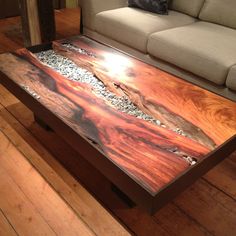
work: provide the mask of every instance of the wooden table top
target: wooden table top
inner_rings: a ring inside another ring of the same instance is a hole
[[[21,49],[13,53],[0,54],[0,62],[1,80],[4,85],[36,113],[49,123],[52,128],[62,136],[91,163],[95,165],[100,171],[119,187],[138,202],[143,199],[148,208],[155,208],[162,202],[158,197],[169,191],[178,192],[177,188],[182,189],[196,179],[198,175],[203,173],[223,159],[231,152],[236,149],[236,103],[226,99],[160,70],[85,37],[81,36],[69,39],[53,42],[52,47],[57,53],[70,59],[76,64],[92,73],[111,91],[118,96],[126,95],[142,112],[160,121],[162,125],[157,125],[122,112],[117,109],[110,103],[95,94],[92,87],[87,84],[68,80],[61,74],[41,62],[28,49]],[[188,158],[197,162],[193,165],[189,164]],[[85,53],[79,53],[77,49],[82,49]],[[65,44],[71,44],[71,48],[65,47]],[[152,203],[153,199],[160,202]]]

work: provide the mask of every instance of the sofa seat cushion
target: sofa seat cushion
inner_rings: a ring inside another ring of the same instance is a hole
[[[235,65],[231,67],[227,77],[226,84],[226,86],[232,90],[236,91],[236,63]]]
[[[190,24],[196,21],[195,18],[173,11],[169,11],[169,15],[160,15],[142,10],[128,7],[113,10],[101,12],[96,15],[95,24],[95,30],[99,33],[112,39],[145,53],[147,52],[147,43],[149,35],[154,32],[161,31],[175,27]]]
[[[197,22],[190,25],[152,34],[149,38],[148,45],[148,51],[151,55],[173,64],[179,67],[211,81],[219,85],[225,84],[226,77],[232,65],[236,64],[236,45],[235,41],[236,35],[236,30],[231,29],[223,26],[205,22]]]

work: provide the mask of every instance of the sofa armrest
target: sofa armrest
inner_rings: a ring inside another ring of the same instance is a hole
[[[113,9],[119,8],[127,6],[127,0],[80,0],[80,5],[82,9],[82,18],[83,26],[84,26],[92,30],[94,30],[94,25],[95,15],[100,12]]]

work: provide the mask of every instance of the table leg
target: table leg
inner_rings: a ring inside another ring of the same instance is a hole
[[[40,44],[43,42],[47,42],[51,41],[55,39],[55,20],[54,15],[53,0],[19,0],[19,5],[21,13],[22,25],[24,40],[26,47]]]
[[[49,42],[55,40],[56,33],[55,20],[54,9],[53,0],[38,0],[38,4],[39,20],[41,31],[42,42]]]
[[[39,19],[38,13],[37,0],[19,0],[19,6],[21,14],[22,25],[22,29],[23,33],[24,41],[26,47],[39,44],[42,43],[40,30]]]

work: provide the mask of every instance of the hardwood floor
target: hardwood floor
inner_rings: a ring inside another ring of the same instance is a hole
[[[137,207],[131,209],[124,203],[111,191],[110,184],[100,173],[96,171],[60,138],[53,132],[44,130],[35,122],[31,112],[0,84],[0,216],[0,235],[78,235],[127,235],[132,234],[145,236],[166,235],[186,236],[207,235],[231,236],[236,235],[236,152],[209,172],[184,192],[154,215],[150,216]],[[8,51],[23,47],[19,19],[19,17],[0,20],[0,52]],[[56,12],[57,32],[57,37],[62,38],[79,33],[79,11],[75,9],[67,9]]]
[[[0,53],[2,53],[8,51],[15,50],[24,46],[23,41],[20,17],[10,17],[12,18],[0,19]],[[57,10],[55,11],[56,19],[56,35],[57,39],[79,34],[80,30],[80,9],[73,8],[71,9],[67,9]]]

